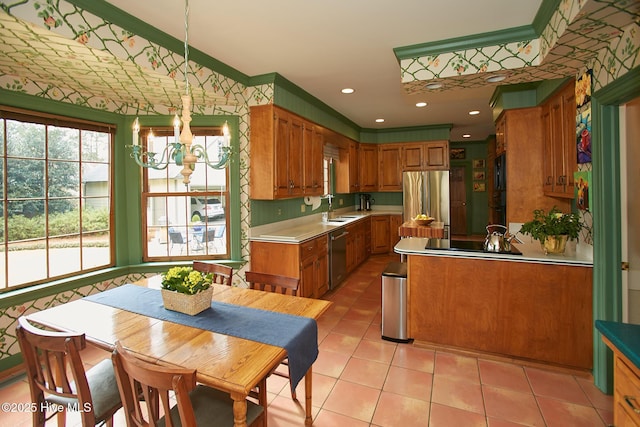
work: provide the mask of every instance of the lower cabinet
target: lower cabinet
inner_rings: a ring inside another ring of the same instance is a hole
[[[384,254],[392,252],[399,239],[399,234],[398,230],[402,223],[402,215],[373,215],[371,221],[371,234],[372,244],[371,253],[376,254]]]
[[[299,244],[251,241],[251,270],[265,273],[282,275],[301,279],[298,295],[311,298],[320,298],[328,289],[329,280],[328,269],[328,253],[327,234]]]
[[[348,233],[346,245],[347,261],[346,260],[347,273],[350,273],[370,256],[371,252],[371,244],[370,221],[369,217],[349,225],[344,228]]]

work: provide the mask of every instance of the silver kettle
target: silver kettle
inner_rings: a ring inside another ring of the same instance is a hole
[[[495,253],[511,252],[511,241],[514,240],[519,243],[523,243],[514,235],[510,234],[505,226],[498,224],[494,224],[486,226],[487,234],[483,247],[486,252],[497,252]]]

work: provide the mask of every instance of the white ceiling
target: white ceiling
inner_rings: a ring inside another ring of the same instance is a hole
[[[249,76],[276,72],[325,103],[363,128],[386,128],[446,124],[453,124],[451,141],[461,141],[463,132],[471,134],[471,140],[483,140],[495,131],[488,102],[496,87],[489,85],[476,89],[461,89],[436,93],[407,95],[401,85],[401,73],[393,48],[512,28],[532,24],[542,0],[448,0],[444,1],[424,0],[276,0],[262,1],[240,0],[189,0],[189,45]],[[113,5],[179,39],[184,40],[184,2],[175,0],[107,0]],[[339,92],[344,87],[354,87],[355,94],[344,95]],[[424,108],[414,107],[419,100],[430,104]],[[469,116],[469,110],[479,110],[481,115]],[[382,124],[374,122],[378,118],[385,118]]]

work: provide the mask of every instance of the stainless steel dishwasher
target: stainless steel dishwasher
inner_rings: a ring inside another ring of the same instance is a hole
[[[329,265],[330,279],[329,288],[333,289],[339,285],[346,276],[346,237],[349,233],[345,229],[341,228],[330,233],[329,246]]]

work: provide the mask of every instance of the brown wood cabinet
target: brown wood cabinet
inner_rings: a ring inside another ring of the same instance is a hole
[[[373,192],[378,190],[378,148],[376,144],[361,144],[359,146],[359,168],[360,176],[359,180],[361,192]]]
[[[375,215],[371,217],[371,239],[372,237],[371,250],[372,254],[384,254],[389,252],[390,246],[390,224],[389,215]]]
[[[400,235],[399,230],[402,223],[402,215],[397,215],[391,214],[393,215],[389,215],[389,252],[393,252],[395,246],[400,239]]]
[[[370,221],[369,217],[346,226],[345,230],[349,233],[346,238],[346,250],[347,260],[346,264],[347,274],[351,273],[357,267],[369,257],[371,253],[371,235],[369,231],[370,225]]]
[[[543,141],[544,149],[543,158],[544,174],[543,189],[544,195],[574,199],[574,173],[577,169],[577,154],[575,130],[576,126],[575,81],[571,80],[542,105],[541,119],[543,130]]]
[[[327,234],[299,244],[294,244],[274,242],[265,242],[251,241],[251,270],[260,272],[283,275],[300,279],[300,288],[299,295],[304,297],[317,298],[321,297],[328,289],[329,278],[328,273],[328,251]],[[277,262],[274,262],[274,254],[277,254]]]
[[[402,167],[403,171],[445,169],[449,169],[449,145],[448,141],[436,141],[432,142],[412,143],[402,143]]]
[[[613,362],[614,374],[614,390],[613,392],[614,404],[613,410],[614,414],[614,425],[618,427],[640,427],[640,386],[640,369],[634,364],[607,338],[603,336],[603,340],[606,344],[613,352],[614,358]]]
[[[336,178],[335,189],[336,193],[354,193],[360,191],[359,176],[359,162],[358,143],[352,140],[342,136],[338,136],[339,145],[339,160],[336,166]]]
[[[450,257],[408,255],[408,327],[411,338],[426,343],[519,358],[561,366],[590,370],[593,362],[592,267]]]
[[[305,196],[323,196],[323,180],[324,138],[321,127],[305,122],[303,130],[303,192]]]
[[[540,107],[518,109],[505,110],[500,116],[496,122],[504,137],[506,161],[506,176],[508,180],[506,192],[506,222],[525,222],[532,219],[534,210],[539,209],[550,210],[554,205],[564,211],[570,210],[569,200],[550,197],[544,194],[542,186],[543,178],[543,154],[541,112]]]
[[[379,164],[378,187],[378,191],[384,192],[385,191],[402,191],[402,160],[401,162],[402,151],[401,146],[397,144],[380,144],[378,154]]]
[[[304,195],[303,188],[303,147],[304,129],[307,122],[292,113],[272,105],[251,107],[251,129],[252,129],[250,154],[253,161],[250,168],[250,197],[254,199],[274,199],[300,197]]]

